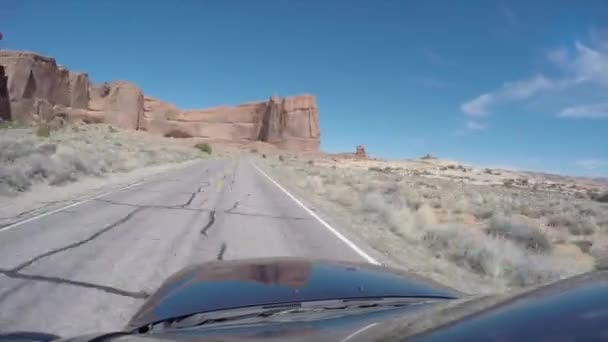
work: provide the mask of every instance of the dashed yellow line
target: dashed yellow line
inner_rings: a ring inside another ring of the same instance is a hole
[[[217,183],[217,189],[219,192],[222,188],[224,183],[223,184],[223,179],[219,179]]]

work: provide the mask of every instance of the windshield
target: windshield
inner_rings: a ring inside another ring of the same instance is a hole
[[[64,1],[0,0],[0,332],[40,332],[67,337],[109,331],[132,331],[139,327],[188,317],[202,326],[218,323],[208,313],[278,304],[369,298],[450,298],[510,294],[608,267],[608,8],[606,0],[566,1],[471,0],[467,1],[339,0],[281,1],[277,0],[137,1]],[[252,320],[331,314],[309,310],[256,313]],[[363,327],[348,326],[342,338]]]

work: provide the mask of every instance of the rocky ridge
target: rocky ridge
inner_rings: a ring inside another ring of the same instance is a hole
[[[0,118],[26,124],[42,121],[64,120],[91,123],[106,123],[122,128],[147,131],[154,134],[180,138],[195,137],[217,141],[236,142],[261,141],[283,148],[295,150],[319,151],[320,131],[317,105],[314,96],[308,94],[281,98],[273,95],[269,100],[242,104],[237,106],[220,106],[206,109],[182,110],[171,104],[144,95],[138,87],[126,81],[97,84],[91,83],[87,74],[71,71],[57,64],[55,59],[29,52],[1,50],[0,55]]]

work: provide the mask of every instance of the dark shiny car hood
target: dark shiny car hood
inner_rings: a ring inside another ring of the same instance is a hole
[[[126,328],[130,330],[168,319],[194,314],[242,307],[336,299],[346,299],[392,297],[414,297],[455,298],[459,296],[457,292],[401,271],[379,266],[330,261],[314,261],[292,258],[274,258],[237,261],[220,261],[191,266],[173,275],[144,304],[131,320]]]

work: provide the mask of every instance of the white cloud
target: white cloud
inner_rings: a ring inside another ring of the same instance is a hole
[[[537,75],[529,79],[504,83],[501,89],[491,93],[485,93],[461,105],[461,110],[466,114],[472,116],[480,116],[487,115],[491,107],[500,103],[526,99],[539,92],[543,91],[547,91],[563,87],[562,83],[551,80],[542,75]]]
[[[488,127],[489,126],[485,123],[478,121],[474,120],[470,120],[465,123],[464,127],[463,127],[459,129],[454,132],[454,135],[459,136],[465,136],[473,134],[487,131]]]
[[[599,169],[608,168],[608,160],[592,158],[591,159],[587,159],[576,161],[576,165],[586,170],[595,170]]]
[[[467,121],[466,126],[466,127],[468,130],[477,131],[486,131],[487,129],[487,124],[482,123],[475,121],[469,120],[471,121]]]
[[[468,116],[481,116],[489,114],[492,107],[500,104],[525,100],[541,93],[547,93],[584,85],[590,85],[600,89],[608,88],[608,50],[603,50],[603,46],[608,47],[608,41],[599,41],[604,38],[596,38],[601,35],[597,34],[594,40],[595,48],[590,47],[578,41],[574,42],[574,50],[570,53],[564,47],[548,52],[547,58],[552,64],[558,67],[559,76],[552,78],[539,74],[530,78],[511,82],[505,82],[502,87],[494,91],[485,93],[462,104],[460,109]],[[563,110],[559,115],[566,117],[584,117],[586,112],[597,110],[591,106],[580,105],[580,110],[575,106]],[[598,117],[596,112],[593,117]]]
[[[483,116],[488,114],[488,108],[494,101],[494,95],[487,93],[481,95],[476,98],[461,105],[461,110],[466,114],[472,116]]]
[[[578,118],[601,119],[608,119],[608,103],[599,103],[597,104],[583,105],[564,108],[558,115],[559,117],[568,118]]]
[[[576,40],[574,54],[569,54],[567,50],[562,48],[548,52],[548,60],[557,66],[566,73],[566,79],[574,84],[579,83],[594,83],[603,86],[608,85],[608,53],[601,52],[600,48],[596,49],[591,48]]]
[[[608,54],[601,53],[600,51],[592,49],[577,41],[576,46],[578,54],[572,62],[572,64],[575,70],[577,82],[595,82],[604,85],[608,85]]]
[[[558,88],[560,85],[554,81],[549,79],[542,75],[537,75],[529,79],[512,82],[506,82],[502,88],[502,96],[509,100],[516,100],[525,99],[539,92],[551,90]]]

